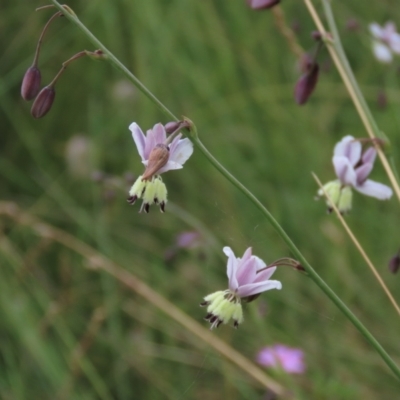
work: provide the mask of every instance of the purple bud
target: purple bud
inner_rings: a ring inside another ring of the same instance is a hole
[[[400,266],[400,257],[398,253],[397,255],[391,258],[388,264],[389,270],[391,272],[394,274],[399,270]]]
[[[300,77],[296,84],[294,92],[295,100],[297,104],[301,105],[305,104],[310,96],[314,90],[318,80],[319,70],[319,65],[315,62],[309,71]]]
[[[26,72],[23,79],[21,87],[21,95],[24,100],[29,101],[35,98],[38,93],[40,88],[41,78],[41,74],[39,69],[35,66],[31,66]]]
[[[181,121],[177,122],[175,121],[171,121],[173,122],[167,122],[169,123],[165,124],[165,129],[167,134],[170,134],[174,132],[180,127],[181,123]]]
[[[48,111],[50,110],[55,98],[55,91],[53,86],[45,86],[40,92],[37,96],[32,106],[31,111],[31,115],[35,118],[40,118],[47,114]]]
[[[279,0],[247,0],[247,1],[249,5],[252,9],[260,10],[263,9],[270,8],[276,5],[281,1]]]
[[[311,33],[311,37],[316,41],[320,41],[322,38],[322,34],[318,31],[314,31]]]

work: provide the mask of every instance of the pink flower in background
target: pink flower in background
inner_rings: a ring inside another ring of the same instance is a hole
[[[393,54],[400,54],[400,34],[396,30],[396,25],[392,22],[388,22],[382,27],[376,23],[369,24],[369,29],[373,39],[372,43],[375,56],[378,60],[384,63],[390,63],[393,58]]]
[[[264,347],[258,354],[256,360],[259,364],[265,367],[270,368],[274,368],[281,369],[288,373],[293,374],[303,374],[306,369],[304,362],[304,354],[301,349],[293,348],[281,344],[277,344],[269,347]]]

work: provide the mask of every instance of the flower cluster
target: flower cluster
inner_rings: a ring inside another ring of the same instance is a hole
[[[230,247],[224,247],[223,250],[228,259],[227,266],[227,273],[229,285],[228,289],[216,292],[206,296],[200,306],[207,306],[207,314],[205,318],[211,323],[211,329],[218,327],[222,323],[226,324],[229,320],[233,319],[236,329],[243,321],[243,313],[241,303],[243,301],[252,301],[261,293],[268,290],[282,288],[281,282],[269,279],[275,271],[276,267],[268,267],[259,257],[252,255],[251,247],[246,250],[242,258],[236,258]]]
[[[375,23],[370,24],[369,29],[372,36],[372,42],[373,50],[374,54],[378,61],[385,63],[390,63],[393,58],[393,54],[400,54],[400,34],[396,30],[396,25],[392,22],[388,22],[382,27]]]
[[[150,205],[159,203],[161,212],[164,212],[167,201],[167,189],[161,178],[160,174],[175,169],[181,169],[193,152],[193,143],[187,138],[181,139],[181,133],[172,138],[167,138],[167,134],[164,126],[159,123],[154,126],[152,130],[148,130],[145,136],[137,123],[132,123],[129,127],[132,133],[133,138],[142,161],[146,168],[143,174],[134,183],[129,192],[128,202],[133,205],[138,198],[143,200],[140,211],[149,212]]]
[[[334,168],[338,179],[327,183],[318,192],[318,196],[322,197],[325,193],[329,198],[327,204],[330,212],[333,207],[332,203],[338,208],[341,213],[346,213],[351,209],[352,203],[352,188],[363,194],[382,200],[387,200],[392,196],[392,192],[391,188],[383,184],[367,179],[372,170],[376,156],[376,150],[372,146],[362,153],[362,147],[361,143],[349,135],[344,137],[334,148],[333,161]]]

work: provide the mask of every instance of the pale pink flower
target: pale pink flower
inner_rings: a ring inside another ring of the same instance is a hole
[[[208,306],[206,319],[211,323],[211,329],[217,327],[222,323],[226,324],[230,319],[234,319],[234,326],[237,327],[243,320],[243,314],[241,304],[241,300],[249,301],[262,292],[273,289],[282,289],[281,282],[269,279],[275,271],[277,267],[268,267],[259,257],[252,255],[252,251],[251,247],[246,250],[242,258],[236,258],[230,247],[224,247],[223,250],[228,259],[227,266],[228,283],[229,289],[216,292],[205,297],[202,306]]]
[[[400,54],[400,34],[396,30],[396,25],[392,22],[388,22],[382,27],[376,23],[369,24],[369,29],[373,39],[372,43],[375,56],[378,60],[384,63],[390,63],[393,58],[393,54]]]
[[[147,131],[145,136],[137,123],[133,122],[129,127],[130,130],[143,164],[147,166],[150,154],[157,144],[167,144],[167,135],[164,126],[160,123],[154,125],[153,129]],[[183,168],[183,165],[193,153],[193,143],[187,138],[181,139],[182,134],[178,134],[168,146],[169,148],[169,158],[166,164],[156,172],[158,175],[168,171]]]
[[[324,196],[324,192],[329,196],[328,207],[332,210],[332,203],[336,205],[341,213],[345,213],[351,209],[352,201],[352,188],[363,194],[382,200],[388,200],[392,195],[392,189],[384,184],[367,179],[372,170],[376,156],[376,151],[372,146],[362,153],[362,144],[350,135],[343,138],[334,148],[333,161],[334,168],[338,179],[327,183],[317,192],[320,197]]]
[[[283,370],[288,373],[293,374],[302,374],[305,372],[306,368],[304,361],[304,354],[301,349],[293,348],[281,344],[277,344],[272,346],[263,348],[258,354],[256,358],[257,362],[261,365],[268,368],[275,368]]]

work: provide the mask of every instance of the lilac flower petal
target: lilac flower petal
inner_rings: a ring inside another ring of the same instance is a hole
[[[241,260],[243,262],[251,258],[249,257],[252,257],[252,248],[250,247],[248,248],[247,248],[242,257]]]
[[[131,130],[133,139],[136,145],[139,154],[143,162],[145,159],[145,145],[146,139],[142,131],[138,125],[134,122],[130,124],[129,129]]]
[[[181,165],[183,165],[191,155],[193,152],[193,143],[187,138],[180,140],[174,149],[170,150],[170,160],[180,164]]]
[[[378,39],[382,39],[383,35],[383,29],[380,25],[376,23],[373,23],[369,25],[369,28],[370,32],[374,38]]]
[[[170,152],[170,154],[172,154],[174,153],[177,146],[182,136],[182,134],[180,133],[176,135],[172,141],[169,146]]]
[[[366,180],[373,168],[373,164],[368,162],[355,169],[357,185],[360,185]]]
[[[154,144],[165,143],[166,139],[166,133],[164,125],[160,124],[162,123],[157,123],[153,128],[153,133],[155,142],[156,143]]]
[[[280,2],[280,0],[248,0],[248,4],[249,4],[251,8],[255,9],[259,9],[270,8]]]
[[[391,52],[389,48],[385,44],[375,41],[373,43],[373,52],[377,60],[383,63],[389,63],[392,61],[393,57]]]
[[[354,137],[349,135],[344,137],[341,141],[337,143],[334,149],[334,156],[343,156],[349,159],[352,166],[354,166],[360,159],[362,147],[358,141],[354,141]]]
[[[153,130],[147,130],[146,134],[145,145],[145,150],[144,152],[145,158],[147,161],[152,150],[156,145],[155,136]]]
[[[276,269],[276,267],[269,267],[271,268],[266,268],[266,269],[262,271],[257,273],[256,277],[253,283],[257,283],[259,282],[266,281],[272,276]]]
[[[399,33],[395,33],[390,37],[389,44],[389,45],[392,51],[396,54],[400,54],[400,35]]]
[[[391,188],[383,184],[370,180],[366,180],[363,184],[355,186],[354,188],[359,192],[364,194],[381,200],[385,200],[389,199],[392,195],[393,193]]]
[[[251,258],[247,258],[243,263],[243,259],[239,261],[239,265],[236,272],[236,276],[238,283],[239,287],[240,287],[247,284],[253,283],[255,280],[257,271],[256,268],[256,263],[253,257],[249,257]]]
[[[336,174],[342,184],[352,186],[356,185],[356,174],[353,167],[350,163],[349,159],[344,156],[333,156],[333,163]]]
[[[279,291],[282,287],[282,286],[281,282],[273,280],[269,280],[265,282],[259,282],[245,285],[238,288],[238,294],[241,298],[250,296],[256,294],[261,293],[265,291],[273,289],[278,289]]]
[[[256,270],[258,271],[265,268],[266,267],[268,266],[266,264],[263,260],[256,256],[252,256],[255,258],[256,266]]]
[[[228,256],[227,269],[227,273],[229,285],[229,289],[235,292],[238,287],[238,282],[236,277],[236,273],[237,267],[238,262],[233,252],[230,247],[227,246],[223,248],[224,255]]]
[[[363,153],[362,158],[362,162],[365,163],[369,163],[374,164],[374,163],[377,153],[375,149],[376,148],[370,147]]]
[[[181,169],[184,167],[179,163],[169,160],[161,169],[157,171],[157,174],[160,174],[166,172],[170,170],[174,170]]]

